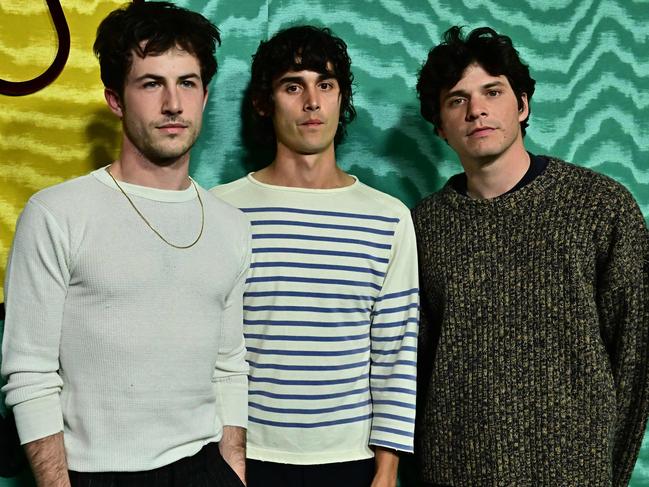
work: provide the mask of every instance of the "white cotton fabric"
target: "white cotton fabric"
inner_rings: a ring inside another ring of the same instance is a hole
[[[411,452],[415,416],[418,279],[415,237],[409,210],[398,200],[356,181],[348,187],[332,189],[293,188],[263,184],[251,175],[212,190],[216,195],[244,211],[251,219],[253,256],[244,299],[244,327],[250,367],[249,398],[248,456],[253,459],[292,464],[317,464],[350,461],[373,457],[373,445]]]

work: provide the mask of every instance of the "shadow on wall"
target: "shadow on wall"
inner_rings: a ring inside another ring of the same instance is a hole
[[[12,414],[8,412],[3,412],[4,408],[0,406],[0,477],[8,478],[13,477],[26,470],[27,464],[22,448],[19,442],[14,419]],[[5,314],[4,303],[0,303],[0,338],[4,328],[4,322]],[[0,400],[4,406],[4,395],[0,392]],[[0,380],[0,387],[4,385],[4,381]],[[0,365],[1,363],[1,354],[0,356]]]
[[[89,115],[89,120],[85,131],[87,141],[90,147],[89,154],[89,162],[95,169],[105,166],[115,159],[121,143],[121,126],[120,122],[114,115],[104,108],[96,110]]]
[[[86,140],[89,146],[89,156],[88,163],[94,168],[102,167],[115,159],[117,149],[121,141],[121,135],[120,122],[109,112],[102,108],[89,114],[85,132]],[[14,418],[12,414],[0,407],[0,478],[12,478],[23,474],[23,478],[14,480],[24,487],[34,485],[29,474],[25,457],[17,435]],[[0,302],[0,337],[4,326],[4,304]],[[4,396],[0,393],[0,400],[4,405]],[[4,383],[0,379],[0,387]]]
[[[227,163],[222,165],[222,171],[219,176],[221,184],[233,181],[240,178],[248,173],[257,171],[268,165],[274,158],[275,152],[275,148],[274,144],[269,146],[263,143],[257,135],[258,126],[252,117],[250,110],[251,104],[252,106],[249,81],[245,89],[242,94],[241,102],[239,106],[240,127],[239,136],[239,148],[233,156],[236,160],[234,164]],[[204,130],[206,130],[206,125],[210,123],[210,118],[204,121]],[[200,156],[197,158],[192,157],[192,161],[198,161]]]
[[[373,136],[378,129],[370,125],[351,130],[352,134],[361,134],[366,139],[360,142],[371,151],[380,154],[383,160],[383,167],[379,170],[375,169],[376,165],[369,161],[361,161],[351,166],[350,171],[366,184],[398,198],[411,208],[417,204],[420,200],[441,187],[446,182],[438,167],[442,161],[448,158],[443,141],[435,135],[430,125],[419,114],[419,106],[414,104],[402,106],[398,122],[377,136]],[[355,123],[370,119],[370,115],[360,108],[358,119]],[[357,160],[350,146],[347,160]],[[383,146],[375,147],[376,140],[383,139]],[[343,144],[341,154],[347,151]]]
[[[242,97],[240,108],[240,115],[242,123],[240,136],[242,141],[243,155],[241,160],[241,164],[247,173],[259,170],[266,166],[273,160],[275,153],[275,146],[264,143],[258,135],[258,126],[253,118],[251,109],[252,103],[250,89],[250,83],[248,83]]]
[[[438,168],[443,161],[448,158],[445,142],[435,134],[432,125],[421,117],[419,103],[402,106],[400,117],[395,127],[390,130],[383,150],[390,158],[394,157],[394,160],[402,159],[406,166],[411,169],[410,175],[417,183],[418,187],[423,188],[423,194],[418,196],[425,197],[430,193],[439,189],[446,182],[446,178],[442,176]]]
[[[27,462],[22,448],[19,441],[13,416],[10,412],[4,416],[0,415],[0,477],[8,478],[16,476],[27,470]],[[0,399],[4,401],[4,397],[0,395]]]

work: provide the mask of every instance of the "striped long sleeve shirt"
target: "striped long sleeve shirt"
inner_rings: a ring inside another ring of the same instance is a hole
[[[251,218],[253,256],[244,296],[244,328],[250,372],[249,394],[248,456],[253,459],[294,464],[319,464],[371,458],[373,445],[412,452],[415,413],[418,288],[416,245],[410,213],[403,203],[358,181],[348,187],[332,189],[291,188],[264,184],[249,176],[212,190],[217,196],[242,209]]]

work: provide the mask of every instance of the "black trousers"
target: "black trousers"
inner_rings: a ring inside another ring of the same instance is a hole
[[[69,471],[71,487],[243,487],[242,483],[236,474],[225,461],[220,454],[217,442],[206,445],[196,454],[190,457],[183,458],[173,463],[153,470],[138,472],[94,472],[90,473]]]
[[[370,487],[374,474],[374,458],[371,459],[338,463],[307,465],[284,464],[247,459],[246,474],[248,487]]]

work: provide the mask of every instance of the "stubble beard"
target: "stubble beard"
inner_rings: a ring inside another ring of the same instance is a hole
[[[487,166],[500,158],[509,151],[516,141],[516,139],[507,140],[507,138],[501,136],[501,138],[497,140],[486,140],[481,143],[476,144],[473,148],[469,150],[469,156],[481,166]],[[500,132],[497,133],[500,137]]]
[[[200,127],[197,128],[194,124],[187,120],[182,119],[182,123],[187,125],[182,134],[174,135],[165,135],[159,132],[158,126],[162,125],[162,123],[181,122],[179,119],[170,119],[163,122],[158,121],[148,123],[145,127],[138,124],[134,126],[125,119],[123,125],[124,132],[133,145],[142,156],[155,165],[162,167],[166,167],[173,164],[189,152],[195,143],[199,135]],[[169,143],[179,138],[185,138],[184,143]]]

